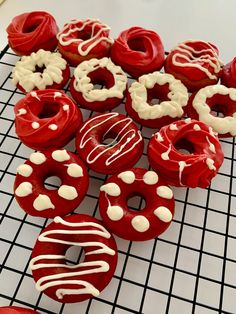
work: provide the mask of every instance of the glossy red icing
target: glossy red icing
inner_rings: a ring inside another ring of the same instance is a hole
[[[224,66],[222,70],[221,83],[226,86],[236,88],[236,56],[233,60],[225,65]]]
[[[0,314],[40,314],[40,313],[35,311],[28,308],[21,307],[15,306],[3,306],[5,307],[0,307]]]
[[[115,41],[112,47],[111,52],[111,58],[113,62],[121,66],[124,71],[125,71],[133,77],[136,78],[144,74],[152,72],[158,70],[163,66],[164,60],[164,48],[160,36],[154,31],[135,26],[121,32],[117,39]]]
[[[9,45],[16,54],[21,55],[28,55],[41,49],[52,51],[54,51],[57,46],[58,41],[56,35],[58,31],[58,27],[55,20],[53,16],[46,12],[42,11],[35,11],[21,14],[13,18],[12,22],[9,25],[6,30],[8,34],[8,39]]]
[[[181,186],[206,188],[210,183],[212,178],[217,174],[218,170],[222,163],[224,158],[220,143],[216,134],[205,124],[195,120],[188,119],[175,122],[175,127],[172,127],[174,124],[165,126],[150,139],[148,146],[148,158],[152,168],[165,178],[165,179],[170,185]]]
[[[68,143],[74,136],[82,121],[82,116],[80,111],[73,101],[62,91],[50,89],[46,90],[42,90],[29,93],[23,98],[17,102],[14,108],[16,133],[22,142],[26,145],[34,149],[41,150],[53,147],[62,147]],[[33,128],[32,122],[38,124],[38,128]],[[49,128],[53,125],[57,127],[53,130]]]

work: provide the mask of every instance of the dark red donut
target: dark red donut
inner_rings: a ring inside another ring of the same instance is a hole
[[[136,78],[144,74],[159,70],[162,68],[164,61],[164,48],[160,36],[154,31],[135,26],[128,29],[122,31],[114,43],[111,50],[111,58],[114,62],[122,67],[122,69],[132,76],[132,77]]]
[[[108,284],[112,278],[117,264],[117,249],[115,240],[112,236],[103,226],[100,221],[95,218],[88,215],[82,215],[78,214],[65,217],[55,217],[54,221],[42,231],[37,240],[32,253],[32,258],[30,265],[36,285],[37,290],[44,292],[49,297],[59,302],[66,303],[78,302],[83,301],[99,294]],[[72,246],[78,246],[83,248],[85,255],[84,261],[74,265],[68,265],[66,261],[66,251]]]
[[[192,92],[196,91],[205,86],[216,84],[221,74],[221,67],[222,63],[219,59],[219,53],[217,48],[212,44],[208,42],[195,40],[189,40],[179,44],[174,48],[170,52],[165,61],[164,67],[166,72],[174,75],[177,79],[181,80],[191,93]]]
[[[62,30],[58,33],[57,37],[59,41],[58,48],[61,53],[64,57],[71,65],[76,66],[84,60],[88,60],[92,58],[98,58],[98,59],[109,56],[110,52],[111,45],[113,44],[113,40],[109,36],[110,27],[97,19],[87,19],[85,20],[72,20],[64,26]]]
[[[8,34],[8,39],[9,45],[16,54],[21,55],[28,55],[41,49],[52,51],[54,51],[57,46],[58,41],[56,35],[58,31],[58,27],[54,18],[51,14],[43,11],[35,11],[21,14],[13,18],[12,22],[9,25],[6,30]]]
[[[124,172],[111,176],[100,189],[99,204],[100,213],[104,223],[110,231],[122,238],[134,241],[142,241],[152,239],[158,236],[166,230],[171,223],[174,213],[174,199],[172,190],[168,187],[163,179],[158,177],[157,173],[141,168],[133,168]],[[139,211],[135,211],[128,208],[127,201],[134,196],[140,196],[145,199],[145,207]]]
[[[17,168],[17,174],[15,179],[14,188],[15,197],[22,209],[32,216],[38,216],[48,218],[52,218],[58,215],[63,216],[75,210],[77,206],[81,203],[88,189],[88,175],[86,167],[80,159],[74,154],[65,150],[49,150],[41,152],[36,152],[31,154],[28,160]],[[44,185],[45,180],[52,176],[60,177],[61,184],[58,189],[51,190],[47,189]]]
[[[55,147],[60,148],[67,144],[74,136],[82,121],[82,115],[80,111],[73,101],[62,91],[49,89],[47,90],[33,91],[17,102],[14,108],[16,133],[22,142],[26,145],[34,149],[39,150]]]
[[[141,133],[131,119],[121,114],[110,112],[112,113],[97,114],[83,123],[77,134],[76,141],[76,145],[77,151],[82,160],[86,163],[88,167],[95,171],[100,173],[111,174],[119,172],[133,166],[138,161],[142,154],[144,142]],[[103,141],[107,139],[112,139],[112,141],[107,144]]]
[[[168,184],[178,186],[185,186],[194,188],[197,187],[205,188],[209,185],[212,179],[217,173],[223,161],[224,157],[217,135],[213,130],[204,123],[194,120],[188,119],[184,120],[180,120],[172,124],[165,126],[150,139],[147,152],[149,161],[152,168],[160,174],[166,180]]]
[[[87,109],[94,111],[102,112],[110,110],[119,105],[122,101],[125,96],[128,80],[126,75],[120,67],[115,65],[110,59],[105,57],[101,59],[93,59],[83,62],[76,67],[73,77],[70,84],[70,90],[73,97],[80,106]],[[96,83],[104,86],[101,90],[95,87]]]
[[[22,307],[14,306],[3,306],[5,307],[0,307],[0,314],[40,314],[40,313],[30,309]]]
[[[234,59],[225,65],[224,66],[222,70],[221,81],[222,84],[228,87],[231,87],[236,88],[236,56]]]

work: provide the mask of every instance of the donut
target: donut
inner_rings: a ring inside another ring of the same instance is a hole
[[[142,155],[144,143],[141,133],[131,119],[121,114],[110,112],[112,113],[97,114],[83,123],[78,132],[76,138],[76,145],[77,151],[80,157],[87,165],[90,168],[96,172],[107,174],[111,174],[122,171],[134,165]],[[105,144],[107,139],[113,139],[110,143]]]
[[[227,87],[231,87],[236,88],[236,56],[234,59],[225,65],[223,66],[221,78],[221,84]]]
[[[220,138],[227,137],[236,136],[236,88],[229,88],[225,86],[219,84],[219,85],[208,86],[201,89],[198,92],[191,95],[187,108],[187,112],[189,117],[196,119],[203,122],[213,128],[218,134]],[[223,114],[223,117],[218,117],[214,115],[213,111],[217,111]]]
[[[100,189],[99,202],[99,206],[100,214],[106,227],[113,233],[124,239],[134,241],[141,241],[153,239],[165,231],[171,223],[174,213],[174,199],[172,190],[167,185],[164,180],[157,175],[154,171],[149,171],[142,168],[132,168],[118,174],[112,175]],[[139,211],[130,210],[126,202],[133,196],[140,196],[144,198],[146,203],[145,207]]]
[[[38,150],[42,150],[53,147],[60,148],[67,144],[74,136],[82,120],[82,115],[79,109],[69,97],[62,91],[49,89],[47,90],[33,91],[29,93],[15,104],[14,108],[15,116],[15,123],[16,133],[22,142],[29,147]]]
[[[117,66],[108,58],[105,57],[101,59],[92,59],[83,62],[78,65],[74,71],[74,75],[71,81],[70,85],[70,89],[72,96],[81,107],[91,110],[101,112],[107,111],[112,109],[120,104],[125,96],[127,85],[128,80],[126,75],[119,66]],[[94,84],[100,84],[106,86],[101,89],[95,88]]]
[[[102,290],[106,287],[112,278],[117,264],[117,249],[115,240],[112,236],[103,226],[99,220],[88,215],[77,214],[62,218],[58,216],[53,219],[55,220],[42,231],[37,240],[32,252],[32,258],[30,262],[30,266],[36,285],[36,289],[44,293],[49,297],[59,302],[66,303],[79,302],[99,295]],[[84,261],[74,265],[68,265],[66,262],[66,251],[72,246],[78,246],[83,248],[85,255]]]
[[[135,26],[127,29],[121,32],[117,39],[115,40],[111,50],[111,58],[116,64],[121,66],[123,70],[133,77],[136,78],[144,74],[156,71],[161,69],[163,65],[164,61],[164,48],[160,36],[154,31]]]
[[[217,48],[212,44],[208,42],[202,41],[193,40],[189,40],[179,44],[174,48],[170,52],[165,61],[164,66],[166,72],[172,74],[178,79],[180,79],[190,92],[196,91],[206,86],[216,84],[221,74],[221,68],[222,64],[219,58],[219,53]]]
[[[76,66],[84,60],[88,60],[92,58],[101,58],[109,56],[110,52],[111,45],[113,44],[113,40],[109,36],[110,27],[107,25],[102,23],[100,20],[96,19],[76,20],[74,19],[65,25],[61,31],[57,34],[58,42],[58,48],[63,56],[71,65]]]
[[[133,82],[127,94],[126,103],[126,110],[130,117],[141,125],[151,128],[160,128],[165,125],[175,121],[182,117],[184,113],[185,106],[187,106],[188,100],[188,92],[186,87],[180,82],[182,81],[176,79],[170,74],[158,72],[155,72],[141,76],[136,82]],[[152,99],[158,99],[160,104],[152,104]]]
[[[198,187],[205,188],[210,184],[211,180],[216,174],[223,161],[224,157],[217,135],[212,129],[212,128],[201,122],[189,119],[184,120],[180,120],[172,124],[162,127],[159,132],[155,133],[149,141],[147,152],[149,162],[151,166],[160,176],[164,177],[168,184],[180,187],[186,186],[193,188]]]
[[[62,89],[65,85],[69,79],[70,75],[70,71],[69,66],[66,61],[62,58],[60,53],[47,51],[41,49],[38,51],[33,53],[29,56],[23,56],[21,60],[17,61],[13,69],[12,74],[12,83],[20,90],[24,93],[27,93],[33,90],[40,90],[48,88],[57,89]]]
[[[33,310],[27,308],[15,306],[3,306],[5,307],[0,307],[0,314],[38,314],[40,313]]]
[[[36,52],[40,49],[54,51],[57,46],[58,42],[56,35],[57,35],[59,29],[53,16],[47,12],[41,11],[34,11],[21,14],[13,18],[13,19],[6,29],[8,36],[8,41],[9,45],[14,52],[18,55],[29,55],[33,52]]]
[[[87,170],[82,161],[74,154],[64,149],[62,150],[49,150],[41,152],[36,152],[32,153],[27,161],[23,164],[18,166],[14,184],[14,192],[16,200],[22,209],[27,213],[33,216],[52,218],[58,215],[63,216],[75,210],[84,198],[88,188],[88,175]],[[60,177],[61,184],[58,189],[51,190],[47,189],[44,185],[45,180],[52,176]]]

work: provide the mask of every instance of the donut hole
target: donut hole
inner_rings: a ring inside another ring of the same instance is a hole
[[[159,105],[161,102],[170,100],[169,96],[168,98],[169,89],[169,85],[167,84],[161,86],[157,84],[155,84],[153,88],[149,89],[147,89],[147,101],[150,106],[157,105]]]
[[[222,95],[216,94],[206,100],[207,105],[211,108],[210,114],[214,116],[223,118],[227,116],[233,116],[233,115],[236,111],[236,101],[231,99],[229,96],[230,95]]]
[[[107,146],[111,147],[117,144],[118,143],[117,140],[117,134],[116,134],[112,132],[109,132],[103,136],[102,140],[102,144]]]
[[[57,115],[60,109],[60,107],[58,103],[54,102],[43,102],[39,112],[35,113],[36,116],[40,119],[49,118],[53,117]]]
[[[146,201],[143,195],[142,195],[138,193],[134,193],[136,194],[129,195],[127,198],[127,205],[129,209],[129,210],[134,211],[140,211],[144,209],[146,205]]]
[[[181,153],[181,154],[188,155],[193,154],[195,153],[195,149],[192,143],[186,139],[184,138],[179,139],[175,144],[174,142],[174,145],[175,149]]]
[[[92,33],[91,30],[80,30],[82,31],[78,31],[76,34],[78,39],[80,39],[84,41],[85,41],[91,38],[92,36],[91,37]]]
[[[41,73],[43,73],[46,68],[46,66],[44,65],[40,66],[36,65],[35,68],[34,72]]]
[[[132,38],[128,40],[127,43],[130,49],[134,51],[142,52],[146,52],[146,48],[145,46],[142,38]]]
[[[224,106],[219,104],[215,104],[211,109],[210,114],[216,117],[219,117],[224,118],[225,116],[225,111]]]
[[[77,265],[83,262],[84,262],[85,258],[85,252],[83,248],[79,246],[71,246],[66,250],[65,257],[65,261],[67,265]]]
[[[111,72],[104,68],[99,68],[89,73],[88,76],[90,78],[91,82],[93,85],[93,90],[104,89],[110,89],[113,85],[114,87],[114,78]]]
[[[23,28],[22,32],[25,33],[30,33],[36,30],[40,24],[36,23],[35,24],[29,25],[25,25]]]
[[[44,187],[48,190],[56,190],[60,187],[62,182],[60,178],[59,177],[54,175],[49,175],[51,176],[47,176],[44,180]]]

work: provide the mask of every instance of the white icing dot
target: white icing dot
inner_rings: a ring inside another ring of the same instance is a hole
[[[33,170],[31,166],[26,164],[21,164],[23,165],[19,165],[17,168],[17,173],[25,177],[29,177],[32,174]]]
[[[23,115],[27,113],[26,109],[22,108],[18,110],[18,112],[17,116],[19,116]]]
[[[156,172],[152,171],[148,171],[144,174],[143,178],[144,182],[149,185],[153,185],[157,183],[158,181],[158,176]]]
[[[65,104],[64,106],[63,104],[63,110],[65,111],[69,110],[69,105]]]
[[[47,127],[52,130],[57,130],[58,126],[56,124],[52,124]]]
[[[171,146],[173,145],[169,144],[169,147],[167,151],[162,153],[161,156],[162,159],[165,160],[169,160],[169,154],[171,150]]]
[[[63,162],[69,160],[70,158],[70,156],[65,149],[63,150],[56,150],[52,152],[52,158],[57,161],[59,162]]]
[[[103,184],[100,188],[100,191],[104,191],[106,193],[111,196],[119,196],[121,193],[120,187],[115,183],[108,183],[104,185]]]
[[[32,91],[30,94],[31,96],[36,98],[36,99],[40,100],[40,99],[35,91]]]
[[[200,126],[198,124],[194,124],[193,128],[196,132],[197,131],[201,130]]]
[[[118,175],[118,179],[119,177],[124,183],[131,184],[135,181],[135,175],[133,171],[126,171],[121,173]]]
[[[207,158],[206,161],[206,163],[209,169],[212,170],[216,170],[216,167],[214,165],[214,160],[210,159],[212,158]]]
[[[107,211],[108,212],[106,212],[109,218],[113,221],[117,221],[121,219],[124,215],[124,213],[123,209],[119,206],[108,206]]]
[[[184,120],[186,124],[192,123],[190,122],[192,121],[191,118],[187,118]]]
[[[61,97],[62,95],[62,93],[60,92],[55,92],[54,95],[54,99],[57,97]]]
[[[82,167],[75,163],[71,163],[71,164],[65,166],[69,167],[67,169],[67,174],[72,177],[82,177],[83,175],[83,171]]]
[[[16,188],[15,193],[18,197],[24,197],[30,195],[32,192],[32,184],[29,182],[23,182]]]
[[[173,216],[172,215],[171,211],[166,207],[162,206],[161,206],[157,208],[156,208],[154,212],[155,215],[162,221],[167,223],[171,221]]]
[[[209,150],[214,153],[216,153],[216,150],[214,144],[210,141],[208,137],[206,135],[206,139],[209,145]]]
[[[178,128],[176,124],[170,124],[169,128],[171,129],[169,130],[178,130]]]
[[[46,158],[44,154],[39,152],[35,152],[31,154],[29,158],[29,160],[33,163],[38,165],[44,163],[46,160]]]
[[[61,185],[58,190],[58,192],[59,196],[60,196],[65,199],[70,200],[71,200],[75,199],[78,195],[77,191],[76,190],[73,186],[65,185]]]
[[[148,220],[145,216],[139,215],[135,216],[132,220],[131,223],[134,229],[139,232],[144,232],[148,230],[150,226],[150,224]]]
[[[31,124],[33,129],[38,129],[40,126],[41,125],[37,122],[34,122]]]
[[[156,191],[157,191],[157,195],[163,198],[167,199],[171,199],[173,197],[173,193],[171,189],[167,186],[159,186]]]
[[[34,200],[33,205],[33,206],[36,210],[41,211],[51,208],[54,209],[55,207],[52,203],[50,199],[47,195],[42,194],[38,194],[40,195]]]
[[[158,132],[157,131],[156,136],[157,141],[162,142],[164,140],[160,133]]]

